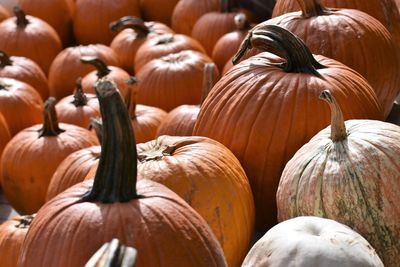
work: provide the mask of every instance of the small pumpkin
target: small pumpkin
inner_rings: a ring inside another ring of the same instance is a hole
[[[188,36],[179,34],[163,34],[150,39],[141,45],[136,54],[134,66],[136,73],[149,62],[154,59],[157,59],[170,54],[177,53],[181,51],[188,50],[199,51],[197,52],[205,53],[205,51],[201,44],[196,40]]]
[[[83,182],[62,193],[47,203],[39,211],[24,242],[19,262],[19,267],[59,266],[83,266],[98,249],[102,245],[113,238],[119,238],[125,245],[134,247],[139,251],[141,256],[137,258],[136,266],[208,266],[227,266],[221,247],[205,221],[184,201],[164,186],[145,179],[137,181],[137,153],[128,112],[114,84],[108,81],[101,81],[95,86],[99,100],[104,128],[100,162],[94,180]],[[81,247],[76,244],[86,244]]]
[[[82,88],[81,79],[79,78],[76,85],[75,93],[62,99],[57,103],[55,107],[57,112],[59,121],[64,123],[73,124],[84,128],[88,128],[90,123],[90,118],[100,116],[100,113],[98,101],[96,95],[92,94],[85,94]]]
[[[248,254],[242,265],[244,267],[258,267],[269,266],[273,267],[277,266],[296,267],[322,266],[329,267],[341,266],[346,267],[384,267],[383,263],[369,243],[359,234],[347,226],[332,220],[308,216],[298,217],[284,221],[270,229],[262,238],[257,241]]]
[[[110,24],[110,29],[115,32],[121,31],[117,35],[113,40],[110,45],[110,46],[118,55],[121,65],[121,67],[131,74],[134,74],[134,62],[136,53],[139,48],[146,40],[155,36],[167,33],[173,33],[173,31],[167,26],[161,23],[152,21],[145,22],[139,18],[128,16],[129,17],[124,17]]]
[[[0,76],[3,77],[12,78],[26,83],[32,86],[40,95],[43,101],[49,96],[49,91],[48,82],[46,76],[40,67],[33,61],[25,57],[9,56],[4,51],[0,51]]]
[[[173,11],[179,0],[141,0],[141,9],[143,14],[143,18],[147,21],[158,21],[163,23],[167,25],[171,25],[171,19]],[[162,6],[162,8],[159,7]]]
[[[127,247],[121,244],[121,242],[117,239],[113,239],[112,241],[103,245],[90,259],[85,265],[85,267],[132,267],[135,265],[137,254],[137,250],[131,247]]]
[[[72,94],[75,87],[75,82],[79,77],[83,77],[95,69],[95,67],[91,65],[81,63],[80,58],[86,56],[99,58],[107,64],[113,66],[119,66],[119,60],[116,53],[110,48],[104,45],[98,44],[92,44],[85,46],[81,45],[73,47],[69,47],[60,52],[54,60],[50,68],[48,82],[49,83],[50,95],[56,97],[56,99],[60,99],[69,95]]]
[[[32,221],[35,216],[35,214],[31,215],[21,216],[16,216],[0,225],[0,257],[2,261],[1,263],[2,267],[18,267],[17,263],[24,239]]]
[[[98,144],[97,139],[86,129],[70,124],[58,123],[57,116],[55,109],[55,98],[50,98],[46,101],[43,117],[43,124],[38,124],[25,129],[17,134],[7,145],[3,152],[0,169],[1,169],[2,188],[6,197],[12,206],[21,214],[31,214],[37,211],[44,203],[48,185],[53,174],[61,161],[71,153],[80,149]]]
[[[50,65],[53,60],[62,49],[60,38],[54,29],[44,21],[33,16],[25,15],[24,11],[18,7],[14,7],[14,17],[9,18],[0,23],[0,44],[0,49],[8,54],[16,56],[21,56],[29,58],[36,62],[47,75]]]
[[[320,97],[329,104],[332,116],[331,126],[324,129],[317,134],[295,154],[287,164],[283,172],[276,195],[279,221],[299,216],[317,216],[332,219],[349,226],[367,239],[376,250],[385,265],[389,267],[398,266],[398,260],[400,256],[400,228],[398,223],[400,216],[400,212],[397,208],[397,204],[400,200],[400,186],[398,182],[400,161],[400,146],[398,142],[400,135],[400,127],[392,124],[374,120],[349,120],[345,122],[339,103],[328,90],[321,92]]]

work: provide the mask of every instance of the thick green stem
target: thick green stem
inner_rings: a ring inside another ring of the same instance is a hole
[[[321,64],[317,62],[308,48],[301,39],[284,28],[274,25],[262,25],[251,30],[241,45],[238,52],[233,58],[232,63],[237,64],[244,55],[247,50],[251,48],[256,48],[260,50],[272,53],[287,60],[281,67],[286,72],[293,72],[313,74],[314,75],[322,78],[322,77],[317,70],[325,67]]]
[[[347,139],[347,133],[342,112],[340,106],[332,95],[329,90],[325,90],[320,94],[320,98],[328,103],[331,111],[331,140],[334,142],[339,142],[344,140]]]
[[[114,239],[109,243],[105,244],[96,252],[86,264],[85,267],[133,267],[136,261],[137,253],[136,249],[122,245],[118,239]]]
[[[134,30],[137,32],[139,37],[144,38],[150,33],[150,29],[146,26],[144,21],[141,19],[136,17],[130,16],[125,16],[118,20],[111,23],[110,22],[110,27],[111,31],[116,32],[118,32],[124,29],[129,28]]]
[[[137,80],[135,77],[131,76],[129,80],[126,83],[129,85],[128,90],[125,97],[125,103],[127,107],[130,118],[132,119],[136,118],[136,107],[137,103],[136,98],[137,90],[136,85],[137,87]]]
[[[17,20],[16,22],[18,27],[26,27],[29,23],[29,21],[27,20],[25,12],[18,6],[15,6],[13,9],[15,17],[16,15]]]
[[[215,64],[213,63],[206,63],[204,67],[203,83],[202,94],[201,98],[200,105],[201,106],[206,98],[213,87],[216,81],[215,80]]]
[[[3,51],[0,51],[0,68],[3,68],[7,66],[11,66],[13,62],[12,61],[8,55]]]
[[[96,57],[81,57],[80,60],[82,63],[89,64],[93,65],[97,70],[97,75],[99,79],[100,79],[108,75],[111,71],[108,67],[103,61]]]
[[[302,16],[306,18],[317,16],[326,15],[330,13],[330,12],[321,5],[319,0],[297,0],[298,3],[302,11]]]
[[[78,78],[76,82],[76,89],[74,95],[74,99],[71,103],[75,105],[77,107],[81,107],[87,105],[88,100],[84,92],[83,93],[82,82],[82,78]]]
[[[39,131],[39,137],[46,137],[57,136],[61,133],[66,131],[60,128],[59,129],[59,125],[56,110],[55,108],[56,100],[54,97],[49,97],[46,101],[44,105],[43,126]]]
[[[113,82],[103,79],[101,79],[95,86],[97,96],[99,101],[103,127],[103,137],[101,147],[101,154],[98,168],[94,180],[92,189],[83,197],[83,201],[108,203],[125,202],[141,197],[136,193],[137,171],[137,154],[135,140],[128,111],[120,95],[116,86]]]

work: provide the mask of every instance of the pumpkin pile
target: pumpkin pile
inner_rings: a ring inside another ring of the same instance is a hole
[[[0,199],[5,198],[10,209],[19,215],[11,218],[0,209],[0,265],[7,267],[56,267],[208,266],[235,267],[244,266],[297,267],[301,266],[396,267],[400,259],[400,190],[400,2],[394,0],[21,0],[0,0]]]

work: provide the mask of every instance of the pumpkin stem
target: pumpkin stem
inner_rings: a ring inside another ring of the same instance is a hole
[[[16,22],[18,27],[26,27],[29,23],[29,21],[27,20],[25,12],[18,6],[15,6],[13,9],[14,15],[16,16],[17,20]]]
[[[155,44],[158,45],[167,44],[173,42],[174,40],[174,35],[170,33],[166,34],[161,35],[158,39],[158,42]]]
[[[86,264],[85,267],[95,267],[99,266],[106,267],[115,267],[119,266],[128,267],[133,267],[136,261],[137,253],[136,249],[129,247],[123,246],[118,239],[113,239],[112,241],[103,245],[90,259]]]
[[[35,216],[35,214],[31,215],[27,215],[23,216],[22,217],[20,220],[18,225],[16,225],[17,228],[24,229],[28,228],[30,225]]]
[[[39,131],[39,137],[44,137],[57,136],[61,133],[66,131],[60,128],[59,127],[58,120],[56,110],[55,108],[56,100],[54,97],[50,97],[45,101],[44,105],[43,126]]]
[[[128,112],[115,84],[102,78],[95,86],[96,94],[99,101],[103,127],[100,161],[98,167],[94,180],[92,189],[83,197],[83,201],[108,203],[125,202],[141,197],[136,193],[137,171],[137,154],[135,140]]]
[[[13,62],[12,61],[8,55],[3,51],[0,51],[0,67],[3,68],[7,66],[11,66]]]
[[[125,97],[125,103],[129,114],[131,119],[134,119],[136,116],[136,99],[137,89],[136,87],[137,81],[136,77],[132,76],[131,76],[126,83],[129,85],[127,93]]]
[[[321,5],[319,0],[297,0],[298,3],[302,11],[302,16],[306,18],[317,16],[326,15],[330,13],[326,8]]]
[[[110,23],[110,30],[114,32],[118,32],[124,29],[129,28],[134,30],[138,33],[138,37],[143,38],[144,38],[150,33],[150,29],[145,25],[144,21],[140,18],[132,16],[125,16],[120,19],[116,21]]]
[[[231,61],[235,64],[237,64],[247,50],[253,47],[265,51],[270,52],[285,59],[287,61],[280,67],[286,72],[292,72],[312,74],[321,78],[323,77],[318,73],[317,69],[325,68],[326,67],[317,62],[308,48],[301,39],[289,31],[281,27],[274,25],[264,25],[260,27],[256,27],[249,32],[238,51]]]
[[[81,57],[80,60],[82,63],[89,64],[93,65],[97,70],[97,75],[99,79],[104,77],[108,75],[111,71],[105,63],[100,59],[96,57],[91,57],[87,56],[89,57]]]
[[[347,139],[347,133],[342,112],[340,106],[329,90],[323,90],[320,95],[319,98],[325,101],[329,104],[331,111],[331,140],[334,142],[339,142],[344,140]]]
[[[79,77],[76,82],[76,89],[74,95],[74,99],[71,103],[75,105],[77,107],[81,107],[87,105],[88,100],[84,92],[83,93],[82,83],[82,79],[83,78]]]
[[[237,0],[221,0],[220,12],[223,13],[228,13],[233,12],[233,10],[238,8],[239,6],[239,4]]]
[[[204,67],[203,84],[201,100],[200,105],[201,106],[206,98],[213,87],[215,83],[215,64],[213,63],[206,63]]]
[[[102,133],[103,129],[102,122],[101,118],[90,117],[89,127],[89,131],[90,130],[94,129],[95,132],[100,144],[102,143],[102,137],[103,139]]]
[[[237,31],[243,31],[248,30],[252,27],[251,26],[248,20],[247,21],[247,16],[243,13],[237,13],[239,14],[235,15],[234,20],[236,27]]]

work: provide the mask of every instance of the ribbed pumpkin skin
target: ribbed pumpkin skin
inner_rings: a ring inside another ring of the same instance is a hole
[[[171,19],[173,11],[179,0],[141,0],[141,8],[143,15],[144,20],[149,21],[159,21],[166,24],[167,25],[171,25]]]
[[[49,95],[49,91],[48,82],[46,76],[41,68],[33,61],[25,57],[21,57],[11,56],[10,59],[13,64],[2,67],[0,65],[0,77],[5,77],[15,79],[26,83],[32,86],[41,96],[42,100],[46,100]]]
[[[35,125],[25,129],[19,133],[9,142],[4,150],[0,168],[1,170],[1,176],[4,193],[10,203],[16,210],[22,214],[31,214],[35,212],[44,204],[48,186],[51,178],[60,163],[70,154],[75,151],[98,144],[97,139],[88,130],[74,125],[68,124],[60,123],[60,128],[66,130],[55,137],[39,137],[39,131],[43,125]]]
[[[133,118],[131,118],[132,126],[135,135],[136,143],[142,143],[147,142],[156,138],[157,130],[160,125],[164,120],[168,114],[164,110],[154,107],[147,106],[143,105],[136,105],[136,116]]]
[[[58,115],[59,122],[77,125],[86,129],[89,127],[91,117],[99,117],[100,115],[99,104],[96,95],[92,94],[86,94],[86,96],[88,101],[86,105],[82,106],[75,106],[72,102],[75,100],[73,95],[65,97],[58,102],[56,106],[56,110]]]
[[[399,171],[400,161],[400,146],[398,142],[400,135],[400,127],[389,123],[369,120],[350,120],[345,122],[347,133],[347,140],[333,143],[330,138],[331,130],[330,126],[320,132],[298,151],[286,166],[281,178],[277,194],[278,216],[279,221],[302,215],[311,215],[329,218],[350,226],[366,238],[377,251],[386,266],[398,266],[398,260],[400,256],[400,227],[399,223],[400,213],[397,204],[400,199]]]
[[[390,34],[377,20],[366,14],[357,10],[341,9],[343,10],[331,11],[333,14],[306,18],[302,17],[300,12],[291,13],[269,20],[264,24],[274,24],[285,28],[292,32],[302,39],[313,53],[323,55],[338,60],[358,72],[367,79],[376,93],[379,101],[383,109],[385,118],[388,116],[395,100],[400,91],[400,76],[398,72],[400,65],[396,53],[396,44]]]
[[[48,73],[51,63],[57,55],[62,49],[61,41],[55,30],[48,24],[44,21],[35,17],[27,15],[26,17],[29,22],[25,27],[19,27],[16,22],[17,21],[15,16],[7,19],[0,23],[0,35],[2,36],[0,39],[0,49],[10,55],[27,57],[36,62],[46,74]],[[26,47],[28,43],[30,47]]]
[[[47,192],[46,198],[46,202],[67,189],[78,183],[82,182],[92,169],[97,169],[98,164],[101,150],[101,146],[93,146],[73,152],[60,163],[51,179]]]
[[[86,45],[89,44],[97,44],[97,43],[109,45],[116,34],[109,30],[109,24],[114,21],[115,21],[124,16],[133,16],[140,17],[140,11],[139,0],[116,0],[112,1],[106,0],[76,0],[76,11],[73,20],[73,27],[75,36],[78,43]]]
[[[164,120],[159,127],[157,132],[157,136],[165,135],[176,136],[192,136],[192,134],[198,115],[200,111],[200,105],[182,105],[170,111]]]
[[[203,15],[209,12],[218,11],[220,7],[220,0],[205,0],[201,1],[197,0],[180,0],[175,7],[171,18],[172,28],[175,32],[187,35],[191,35],[192,29],[197,20]]]
[[[194,51],[186,50],[157,59],[152,60],[141,69],[137,74],[138,83],[137,102],[146,105],[158,107],[168,112],[179,105],[188,104],[200,104],[203,84],[203,71],[205,63],[212,63],[212,60],[204,54]],[[216,81],[219,77],[217,68],[215,72]]]
[[[138,166],[138,177],[147,177],[153,181],[163,184],[180,196],[206,220],[223,248],[229,266],[239,266],[247,253],[254,225],[254,207],[251,190],[246,176],[238,161],[231,152],[219,143],[205,137],[182,137],[163,136],[144,144],[137,145],[140,164]],[[141,160],[141,154],[155,150],[162,151],[167,145],[176,148],[173,152],[158,159]]]
[[[20,267],[27,266],[31,267],[54,266],[62,267],[71,266],[83,266],[102,245],[114,238],[120,239],[122,243],[136,248],[141,253],[136,262],[136,267],[153,266],[227,266],[224,259],[222,250],[210,229],[202,218],[186,203],[170,190],[163,186],[147,180],[137,182],[138,193],[144,197],[123,203],[104,204],[99,202],[80,202],[81,198],[89,191],[92,181],[87,181],[77,185],[48,202],[40,211],[31,225],[30,230],[23,245],[22,252],[19,262]]]
[[[8,89],[0,89],[0,110],[6,121],[12,137],[20,131],[35,124],[40,123],[42,120],[43,103],[39,94],[28,84],[9,78],[0,78],[0,85],[4,83]]]
[[[0,225],[0,249],[1,267],[17,267],[17,264],[23,242],[27,232],[29,228],[29,225],[22,225],[21,223],[24,217],[25,216],[16,216],[11,219],[7,221]]]
[[[383,119],[382,113],[373,90],[360,75],[339,62],[320,56],[315,56],[316,60],[327,68],[317,70],[324,79],[306,73],[286,73],[275,65],[284,61],[268,53],[262,53],[238,64],[225,74],[213,88],[203,104],[192,135],[207,136],[227,146],[236,156],[242,164],[250,181],[255,199],[257,222],[258,229],[265,229],[273,225],[276,221],[275,195],[281,174],[285,165],[299,148],[320,130],[329,124],[329,109],[317,97],[322,90],[329,88],[343,105],[343,111],[346,118],[364,118]]]
[[[75,2],[72,0],[18,0],[18,3],[24,11],[28,14],[39,18],[45,21],[54,28],[58,34],[64,46],[71,44],[73,36],[72,27],[72,20],[74,9]]]
[[[65,49],[57,55],[50,68],[48,81],[49,83],[50,95],[60,99],[71,94],[74,90],[76,81],[79,77],[83,77],[95,69],[95,67],[91,65],[81,63],[80,58],[85,56],[96,57],[100,59],[110,66],[119,66],[119,62],[115,52],[107,46],[99,44],[93,45],[69,47]]]
[[[188,36],[183,35],[179,34],[165,34],[163,35],[157,36],[146,41],[138,50],[136,55],[135,60],[134,66],[136,73],[149,62],[154,59],[157,59],[170,54],[175,53],[186,50],[191,50],[200,52],[205,54],[205,51],[201,44],[196,40]]]

